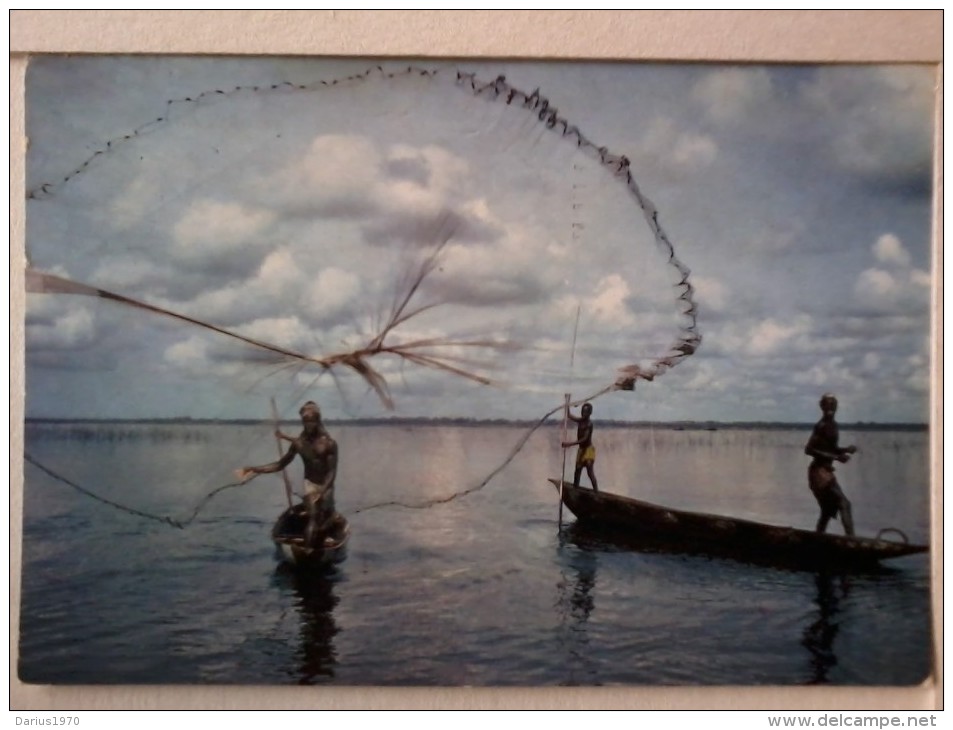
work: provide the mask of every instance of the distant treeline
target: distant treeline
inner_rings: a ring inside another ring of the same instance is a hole
[[[812,428],[814,423],[747,421],[743,422],[687,421],[673,421],[667,422],[607,420],[597,419],[598,428],[653,428],[665,430],[803,430]],[[184,417],[178,418],[130,419],[55,418],[26,418],[26,425],[55,425],[72,426],[113,425],[192,426],[211,425],[272,425],[271,421],[263,419],[202,419]],[[328,426],[441,426],[464,427],[516,427],[525,428],[535,425],[538,421],[496,419],[448,418],[403,418],[396,417],[341,420],[327,419]],[[929,431],[928,424],[914,423],[841,422],[841,430],[862,431]],[[546,426],[561,426],[562,420],[553,417]],[[284,425],[298,425],[297,418],[280,421]]]
[[[37,420],[27,419],[26,426],[30,431],[30,436],[46,440],[58,440],[98,442],[136,442],[140,441],[161,442],[193,442],[202,443],[210,440],[208,431],[200,428],[201,424],[169,421],[163,423],[126,420],[122,421],[91,420],[85,421]]]

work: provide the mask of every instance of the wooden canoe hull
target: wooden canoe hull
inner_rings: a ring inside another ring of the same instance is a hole
[[[312,571],[328,571],[346,558],[350,531],[349,523],[342,516],[332,533],[328,535],[319,546],[307,546],[304,539],[304,532],[307,522],[307,518],[300,506],[290,508],[280,515],[272,530],[272,537],[279,559],[295,567]]]
[[[622,496],[594,491],[563,482],[562,501],[584,529],[601,531],[638,549],[711,554],[784,567],[813,569],[828,568],[874,567],[883,560],[929,551],[928,546],[880,539],[847,536],[772,525],[717,515],[676,510]],[[558,490],[560,480],[550,479]]]

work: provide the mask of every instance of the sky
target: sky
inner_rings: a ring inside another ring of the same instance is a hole
[[[27,258],[32,268],[154,304],[313,357],[350,352],[368,344],[421,266],[433,265],[410,301],[411,317],[388,336],[387,345],[429,342],[422,352],[491,384],[381,353],[368,361],[386,380],[398,416],[535,419],[560,404],[566,391],[583,398],[612,386],[627,365],[655,377],[595,398],[595,419],[812,422],[822,392],[837,393],[842,421],[927,422],[930,389],[931,199],[934,70],[928,67],[486,63],[418,64],[439,71],[436,78],[400,73],[407,64],[386,64],[397,75],[328,85],[318,83],[362,73],[375,63],[288,59],[49,57],[32,59],[27,75]],[[364,381],[337,367],[329,375],[276,362],[255,348],[184,323],[90,297],[62,294],[29,294],[26,315],[28,417],[267,417],[271,396],[292,416],[303,399],[319,400],[328,418],[381,417],[390,413]],[[582,147],[505,97],[510,89],[540,94],[593,145]],[[455,82],[458,69],[488,83],[503,75],[503,95],[472,93]],[[597,147],[629,160],[630,183],[598,158]],[[700,346],[678,350],[697,330]],[[679,267],[689,270],[687,294]]]

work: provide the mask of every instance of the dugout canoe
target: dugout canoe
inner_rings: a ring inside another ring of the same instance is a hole
[[[346,558],[350,529],[348,521],[342,516],[339,517],[331,531],[318,545],[312,546],[307,545],[305,539],[305,531],[307,524],[307,513],[302,505],[296,505],[281,513],[272,530],[272,539],[275,545],[278,558],[294,567],[317,572],[327,571]]]
[[[698,553],[734,558],[751,562],[803,569],[836,568],[876,568],[881,561],[929,551],[929,546],[910,543],[902,532],[893,528],[882,530],[876,538],[849,536],[774,525],[718,515],[676,510],[631,498],[562,483],[562,501],[577,520],[577,524],[589,532],[638,550]],[[887,532],[897,534],[902,540],[882,539]],[[558,491],[561,480],[549,479]]]

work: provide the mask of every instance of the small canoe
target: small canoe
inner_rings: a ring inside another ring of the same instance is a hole
[[[879,561],[929,551],[928,545],[911,544],[899,530],[882,530],[881,534],[895,531],[904,541],[849,536],[773,525],[718,515],[681,511],[626,497],[574,486],[563,481],[562,500],[583,528],[598,531],[600,535],[619,540],[635,549],[710,554],[783,567],[808,569],[829,568],[875,568]],[[549,479],[558,490],[561,480]]]
[[[299,504],[288,509],[280,515],[272,530],[272,538],[280,559],[294,566],[314,571],[325,571],[346,558],[347,546],[350,534],[349,522],[340,515],[331,532],[324,537],[320,544],[311,546],[307,545],[304,537],[308,519],[305,509]]]

